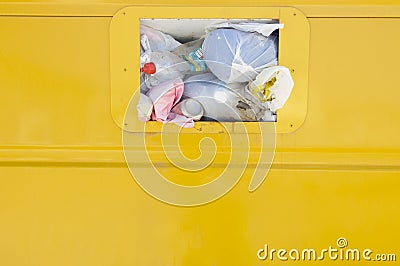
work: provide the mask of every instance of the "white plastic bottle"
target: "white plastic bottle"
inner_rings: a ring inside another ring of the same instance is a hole
[[[161,51],[157,52],[154,52],[150,54],[149,62],[144,64],[142,68],[141,67],[141,72],[145,73],[145,81],[147,86],[150,87],[155,86],[165,81],[171,80],[177,78],[183,79],[184,76],[191,71],[189,63],[182,58],[168,51]]]
[[[177,78],[183,78],[187,74],[201,73],[207,70],[207,66],[204,60],[201,46],[203,42],[203,38],[195,41],[189,42],[179,46],[171,51],[160,51],[151,53],[147,55],[146,62],[141,69],[141,72],[145,73],[145,81],[147,86],[150,87],[157,85],[165,81]]]

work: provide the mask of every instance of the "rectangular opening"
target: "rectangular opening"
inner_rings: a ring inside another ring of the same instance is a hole
[[[267,103],[271,100],[268,96],[269,88],[274,85],[272,80],[258,87],[254,82],[259,73],[265,68],[278,65],[279,30],[281,27],[277,19],[216,19],[140,18],[140,64],[141,68],[140,81],[140,98],[139,103],[144,104],[142,112],[139,111],[139,120],[143,121],[146,119],[157,120],[157,115],[151,115],[146,108],[146,100],[149,105],[148,97],[152,101],[163,98],[160,110],[173,106],[172,112],[185,116],[192,115],[196,121],[206,121],[235,122],[239,121],[252,122],[277,122],[277,111],[273,112],[268,109]],[[177,87],[173,94],[164,95],[159,91],[152,93],[153,88],[166,84],[171,80],[183,80],[183,88],[174,83]],[[176,100],[181,92],[181,97]]]
[[[288,68],[289,74],[293,80],[294,86],[289,97],[283,107],[277,111],[279,118],[274,124],[278,133],[288,133],[293,132],[299,128],[305,120],[307,112],[310,26],[307,17],[299,10],[293,7],[274,7],[270,6],[244,7],[217,6],[213,7],[191,6],[142,6],[129,6],[121,9],[113,16],[110,26],[110,66],[111,114],[117,126],[129,132],[144,132],[144,125],[147,132],[157,133],[163,130],[171,133],[176,131],[176,126],[157,122],[144,123],[138,119],[138,106],[140,98],[140,82],[139,75],[141,66],[140,61],[140,24],[146,20],[162,24],[161,29],[171,25],[173,20],[188,22],[195,21],[210,22],[214,20],[241,21],[270,21],[282,23],[285,27],[279,29],[279,45],[278,49],[279,65]],[[194,128],[186,128],[181,131],[190,134],[219,133],[218,123],[203,121],[195,123]],[[270,123],[245,122],[244,124],[250,132],[257,132],[258,128],[268,130]],[[236,122],[223,122],[221,123],[228,132],[242,134]]]

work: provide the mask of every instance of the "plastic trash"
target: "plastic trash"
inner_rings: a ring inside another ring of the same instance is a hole
[[[190,66],[185,60],[178,56],[168,51],[163,51],[161,52],[154,52],[149,55],[149,62],[145,63],[141,69],[141,70],[145,75],[145,83],[149,88],[157,85],[161,83],[172,79],[179,78],[183,79],[186,73],[190,72]]]
[[[282,108],[288,99],[291,93],[294,83],[288,68],[281,66],[273,66],[265,69],[258,75],[254,81],[250,82],[247,88],[251,93],[251,94],[255,96],[259,102],[264,103],[271,111],[275,113],[278,109]]]
[[[171,36],[160,31],[144,25],[140,25],[140,60],[141,68],[147,61],[148,63],[151,52],[163,51],[165,50],[169,51],[174,49],[181,45],[181,43],[177,41]],[[141,84],[141,92],[145,92],[147,91],[144,87],[143,90]],[[141,82],[142,85],[146,84]]]
[[[232,89],[230,85],[225,84],[211,73],[203,74],[192,76],[185,80],[185,89],[183,94],[183,98],[190,98],[198,101],[203,107],[204,112],[203,116],[209,119],[220,121],[260,121],[268,110],[260,103],[255,100],[250,100],[240,93],[239,86],[243,87],[247,84],[235,84],[236,89]]]
[[[171,111],[177,114],[183,115],[186,117],[191,118],[194,120],[200,120],[203,115],[204,111],[204,110],[201,104],[196,100],[189,98],[182,101],[175,106]]]
[[[146,95],[141,93],[140,95],[139,102],[137,106],[138,116],[139,120],[143,122],[148,121],[150,120],[153,108],[153,104],[150,98]]]
[[[141,47],[145,53],[145,51],[148,51],[153,52],[165,50],[172,50],[181,45],[181,43],[177,41],[171,36],[160,31],[144,25],[140,25],[140,39]]]
[[[204,60],[204,54],[202,49],[202,45],[204,41],[204,38],[197,40],[183,44],[172,51],[175,54],[183,58],[183,59],[189,63],[192,72],[201,72],[206,70],[207,66]]]
[[[278,38],[277,29],[283,28],[283,24],[279,24],[272,20],[260,22],[250,21],[229,20],[205,27],[206,36],[194,41],[181,44],[169,35],[141,24],[141,44],[140,48],[141,80],[141,96],[137,108],[140,121],[146,121],[152,120],[167,123],[171,122],[184,127],[192,127],[197,120],[211,120],[232,122],[239,121],[276,121],[276,111],[282,107],[288,99],[294,84],[289,70],[284,67],[276,66],[278,62]],[[188,32],[186,40],[193,36]]]
[[[280,29],[284,27],[284,24],[272,23],[268,23],[246,22],[224,21],[220,23],[214,24],[207,27],[205,28],[206,32],[210,32],[210,31],[222,28],[230,28],[235,29],[246,32],[256,32],[261,34],[266,37],[267,37],[273,32],[277,29]]]
[[[151,87],[159,84],[162,82],[176,78],[183,78],[187,74],[205,71],[207,67],[203,59],[203,55],[201,47],[203,40],[201,39],[180,46],[171,52],[169,51],[152,52],[146,56],[146,62],[141,69],[141,72],[145,73],[145,82],[148,87]]]
[[[149,89],[146,85],[144,76],[142,73],[140,76],[140,93],[142,94],[146,94]]]
[[[217,29],[208,33],[203,44],[204,58],[209,69],[221,80],[228,84],[238,82],[248,82],[252,80],[264,69],[268,67],[277,65],[278,47],[277,48],[278,38],[276,34],[272,34],[266,37],[258,33],[254,33],[246,32],[234,29]]]
[[[178,103],[182,96],[184,89],[184,84],[182,79],[176,78],[177,79],[170,80],[153,87],[147,92],[147,95],[153,104],[153,110],[151,116],[151,120],[158,121],[163,123],[167,123],[172,122],[180,126],[185,127],[193,127],[194,123],[192,118],[188,118],[182,115],[171,112],[172,108]]]

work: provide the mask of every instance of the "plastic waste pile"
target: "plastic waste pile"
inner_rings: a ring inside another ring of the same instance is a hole
[[[294,84],[289,70],[283,66],[278,66],[278,29],[283,28],[283,24],[226,21],[206,27],[204,32],[204,36],[197,40],[184,43],[180,43],[171,36],[156,29],[141,25],[140,49],[141,77],[140,98],[137,108],[140,121],[158,121],[164,123],[174,123],[182,127],[194,127],[194,121],[202,120],[228,122],[241,121],[276,121],[276,111],[283,107],[290,95]]]

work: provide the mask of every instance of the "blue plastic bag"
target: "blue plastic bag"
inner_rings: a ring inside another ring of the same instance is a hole
[[[253,80],[264,68],[277,65],[278,47],[278,36],[274,33],[266,37],[258,33],[252,32],[246,32],[234,29],[225,29],[221,28],[209,32],[206,37],[203,44],[204,58],[208,67],[214,75],[226,83],[247,82]]]

